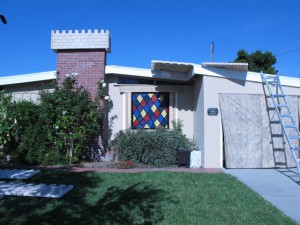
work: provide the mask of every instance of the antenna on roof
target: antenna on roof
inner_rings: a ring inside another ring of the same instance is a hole
[[[214,42],[212,42],[211,45],[211,62],[214,62]]]

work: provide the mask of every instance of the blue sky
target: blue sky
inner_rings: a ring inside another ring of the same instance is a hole
[[[150,68],[151,60],[160,60],[199,63],[210,61],[210,45],[213,40],[215,44],[214,61],[219,62],[230,62],[236,58],[236,52],[241,49],[251,52],[258,50],[264,51],[268,50],[278,57],[276,67],[281,75],[300,77],[300,0],[294,0],[226,0],[147,0],[25,0],[0,0],[0,14],[4,14],[8,22],[6,26],[0,23],[0,76],[13,75],[54,70],[56,66],[56,55],[50,48],[50,38],[51,30],[110,29],[112,45],[112,52],[108,55],[107,64],[133,67]]]

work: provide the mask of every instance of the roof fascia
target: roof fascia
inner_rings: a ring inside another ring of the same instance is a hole
[[[247,81],[256,82],[261,83],[262,82],[261,78],[260,73],[248,71],[242,71],[226,69],[222,68],[210,67],[204,67],[200,65],[195,65],[194,68],[194,75],[210,76],[228,79],[233,79]],[[280,76],[280,80],[282,85],[286,86],[295,87],[300,87],[300,79],[292,77]]]
[[[112,74],[125,76],[132,77],[144,78],[155,79],[174,80],[175,81],[187,81],[189,80],[185,73],[167,71],[155,70],[139,68],[128,67],[114,66],[106,66],[105,69],[105,74]]]
[[[52,80],[56,79],[56,71],[49,71],[45,72],[35,73],[19,75],[10,76],[0,77],[0,86],[18,84],[23,83],[36,82],[43,81]]]

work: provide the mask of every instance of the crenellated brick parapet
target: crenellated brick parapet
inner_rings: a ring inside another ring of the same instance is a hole
[[[58,50],[65,49],[63,50],[72,49],[102,49],[106,51],[106,52],[110,52],[110,33],[108,30],[104,31],[105,30],[100,30],[94,29],[96,30],[80,30],[82,31],[75,30],[74,32],[71,30],[67,31],[63,30],[62,31],[56,30],[57,31],[52,30],[51,33],[51,49],[55,51],[56,53]]]
[[[58,82],[61,83],[65,78],[67,76],[75,74],[77,78],[78,84],[83,86],[90,91],[92,98],[96,96],[98,84],[97,83],[99,80],[104,79],[106,60],[106,56],[107,52],[110,52],[110,34],[108,30],[104,31],[93,30],[82,30],[80,33],[78,30],[72,31],[71,30],[67,32],[65,30],[61,31],[51,31],[51,49],[55,51],[57,55],[57,66]]]

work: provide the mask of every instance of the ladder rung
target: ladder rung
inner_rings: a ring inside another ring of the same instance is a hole
[[[297,128],[297,126],[295,125],[284,125],[285,128]]]
[[[296,151],[300,151],[300,147],[292,147],[292,150]]]
[[[274,94],[273,97],[277,97],[275,98],[282,97],[286,97],[286,95],[282,94]]]
[[[287,163],[285,162],[275,162],[275,165],[287,165]]]
[[[274,79],[274,77],[270,78],[266,78],[265,81],[266,82],[270,83],[273,82],[277,82],[277,79]]]
[[[264,83],[267,84],[271,85],[278,84],[278,82],[274,80],[265,80]]]
[[[280,114],[280,117],[285,118],[292,118],[292,115],[286,114]]]
[[[288,105],[286,104],[277,104],[274,106],[279,107],[288,107]]]
[[[274,107],[268,107],[267,110],[270,111],[272,110],[276,110],[276,108]]]
[[[274,148],[273,151],[280,152],[285,152],[284,148]]]
[[[281,124],[281,121],[277,120],[275,121],[270,121],[270,124]]]
[[[273,134],[270,136],[276,138],[279,137],[277,138],[283,137],[283,134]]]
[[[264,74],[264,77],[267,78],[276,78],[278,76],[276,75],[270,74],[266,75],[268,74]]]
[[[288,136],[289,139],[300,139],[300,136],[298,135],[294,136]]]
[[[265,80],[268,81],[276,81],[277,80],[276,77],[265,77]]]

